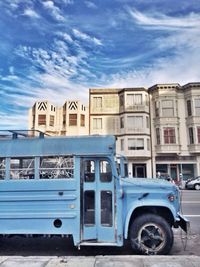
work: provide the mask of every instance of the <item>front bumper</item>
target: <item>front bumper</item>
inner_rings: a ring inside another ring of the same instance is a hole
[[[178,220],[177,221],[177,225],[183,229],[186,233],[189,233],[190,227],[190,221],[182,215],[179,214]]]

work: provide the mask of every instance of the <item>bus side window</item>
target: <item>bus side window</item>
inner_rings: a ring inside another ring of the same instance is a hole
[[[5,158],[0,158],[0,180],[5,179],[5,173],[6,169],[5,164]]]
[[[10,161],[10,178],[13,179],[33,179],[34,177],[34,158],[11,158]]]
[[[90,160],[85,160],[84,163],[84,181],[87,182],[94,182],[95,180],[95,166],[94,161]]]
[[[112,171],[110,163],[108,161],[104,160],[105,161],[100,161],[100,181],[103,182],[111,182],[112,180]]]
[[[39,166],[40,179],[70,179],[74,178],[74,158],[71,156],[49,156],[45,157],[41,157],[40,160],[40,168]]]

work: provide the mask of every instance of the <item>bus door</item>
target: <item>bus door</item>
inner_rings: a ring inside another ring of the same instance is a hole
[[[111,165],[109,161],[105,159],[88,159],[84,158],[82,161],[81,175],[82,185],[82,242],[109,243],[113,243],[117,242],[115,238],[115,224],[115,205],[115,183],[114,178],[112,172]]]

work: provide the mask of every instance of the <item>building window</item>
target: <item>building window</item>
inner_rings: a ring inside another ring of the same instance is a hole
[[[64,113],[63,118],[63,125],[65,128],[66,124],[66,115]]]
[[[193,129],[191,126],[189,129],[189,140],[190,144],[194,144],[194,140]]]
[[[155,103],[155,116],[158,117],[159,117],[159,102],[157,100]]]
[[[187,100],[187,110],[188,116],[191,116],[192,114],[191,101],[192,100]]]
[[[33,115],[32,118],[32,125],[34,128],[35,124],[35,115]]]
[[[165,117],[173,117],[174,115],[174,113],[173,100],[163,100],[162,103],[162,116]]]
[[[150,127],[149,122],[149,118],[150,117],[146,116],[146,127],[149,128]]]
[[[150,139],[147,139],[147,150],[150,151]]]
[[[102,129],[102,118],[94,118],[93,121],[93,129],[97,130],[98,129]]]
[[[124,128],[124,117],[120,117],[120,127],[121,129]]]
[[[120,99],[119,97],[120,103],[120,107],[123,107],[124,105],[124,95],[120,95]]]
[[[197,127],[197,135],[198,145],[200,142],[200,127]]]
[[[77,114],[69,114],[69,126],[77,126]]]
[[[195,99],[195,115],[200,116],[200,97],[199,99]]]
[[[102,108],[102,97],[93,97],[93,102],[94,108]]]
[[[38,115],[38,125],[46,125],[46,115],[40,115],[42,114]]]
[[[149,106],[149,96],[147,95],[145,95],[145,100],[146,106]]]
[[[144,139],[138,138],[139,139],[135,138],[129,138],[128,141],[128,150],[144,150]]]
[[[85,125],[85,115],[83,114],[81,114],[81,126],[84,127]]]
[[[127,106],[142,105],[142,94],[127,94]]]
[[[52,115],[50,115],[49,125],[52,126],[54,126],[54,116]]]
[[[168,128],[164,128],[164,144],[174,144],[176,143],[175,132],[175,128],[171,127],[166,127]]]
[[[124,151],[124,139],[121,139],[121,151]]]
[[[128,130],[138,129],[142,129],[143,127],[143,117],[141,116],[128,116],[127,119],[127,126]]]
[[[160,129],[158,128],[156,128],[156,139],[157,145],[160,145]]]

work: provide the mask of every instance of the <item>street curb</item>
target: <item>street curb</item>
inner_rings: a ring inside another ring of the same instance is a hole
[[[9,267],[13,266],[22,267],[80,267],[140,267],[200,267],[200,256],[193,256],[195,255],[187,256],[146,256],[132,255],[120,256],[116,256],[88,256],[90,257],[83,256],[79,257],[75,256],[64,256],[58,257],[54,256],[50,257],[46,256],[32,256],[28,257],[18,256],[0,256],[0,267]]]

